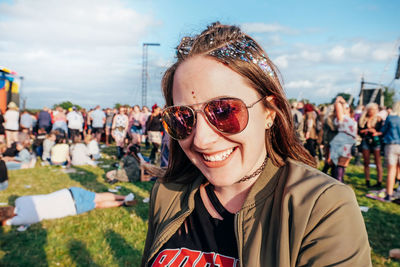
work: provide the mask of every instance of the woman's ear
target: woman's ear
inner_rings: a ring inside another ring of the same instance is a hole
[[[276,112],[272,109],[266,108],[266,120],[265,129],[267,129],[271,128],[274,122],[275,116],[276,116]],[[266,99],[270,104],[274,106],[274,96],[270,96],[266,97]]]

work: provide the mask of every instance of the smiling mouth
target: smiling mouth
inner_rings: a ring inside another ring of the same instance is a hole
[[[217,153],[210,155],[202,154],[203,157],[205,161],[211,162],[215,162],[222,161],[228,158],[232,153],[235,149],[233,148],[231,148],[229,149],[219,153]]]

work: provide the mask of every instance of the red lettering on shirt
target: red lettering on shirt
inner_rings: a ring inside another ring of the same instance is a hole
[[[214,255],[216,255],[212,252],[208,253],[203,252],[195,266],[198,267],[214,267]]]
[[[159,267],[169,266],[168,265],[168,264],[173,262],[174,257],[178,254],[180,250],[178,249],[166,249],[159,253],[152,266]]]
[[[201,252],[200,251],[190,250],[185,248],[181,248],[180,251],[179,255],[174,259],[171,265],[168,266],[173,267],[188,267],[193,266],[196,260],[199,256]],[[184,265],[181,264],[185,263],[184,264]]]
[[[212,252],[203,252],[195,250],[191,250],[186,248],[182,248],[180,249],[167,249],[160,252],[157,256],[152,266],[155,267],[178,267],[176,266],[188,267],[192,266],[199,267],[235,267],[238,261],[237,259]]]
[[[235,266],[235,258],[224,256],[225,255],[216,254],[215,261],[215,265],[220,266]]]

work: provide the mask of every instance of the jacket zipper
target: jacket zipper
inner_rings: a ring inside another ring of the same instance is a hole
[[[240,237],[240,233],[238,232],[242,230],[238,228],[240,227],[239,223],[240,218],[240,212],[238,212],[235,214],[234,227],[236,240],[237,246],[238,251],[239,265],[235,267],[243,266],[242,265],[242,253],[241,246],[242,248]]]

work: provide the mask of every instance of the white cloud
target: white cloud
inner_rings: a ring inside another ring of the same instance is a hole
[[[291,81],[288,83],[287,83],[285,87],[289,89],[297,89],[312,88],[314,86],[313,82],[312,82],[308,80],[300,80],[296,81]]]
[[[281,25],[277,23],[268,24],[266,23],[244,23],[240,26],[245,32],[250,33],[281,33],[292,34],[296,33],[296,31],[288,27]]]
[[[345,53],[345,48],[342,46],[338,45],[334,47],[328,52],[328,56],[334,61],[339,61],[343,59],[344,59]]]
[[[0,14],[6,14],[0,21],[0,55],[2,65],[9,67],[25,77],[23,92],[28,98],[28,102],[31,106],[38,107],[43,104],[52,105],[55,98],[59,101],[70,100],[78,104],[82,102],[106,105],[112,105],[116,102],[132,102],[138,100],[130,97],[132,90],[140,80],[142,53],[141,41],[150,33],[159,27],[160,23],[148,14],[140,13],[126,6],[123,0],[52,1],[42,0],[19,0],[10,4],[4,3],[0,4]],[[43,93],[38,97],[39,92]]]
[[[277,68],[283,69],[287,68],[289,64],[288,60],[288,56],[286,55],[282,55],[280,56],[279,56],[273,60],[274,64],[275,64],[279,67]]]

